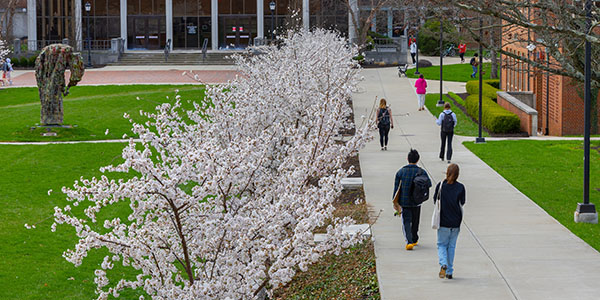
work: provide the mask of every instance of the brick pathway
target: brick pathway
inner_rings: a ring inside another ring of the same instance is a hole
[[[78,85],[95,85],[118,84],[187,84],[198,83],[188,76],[182,75],[185,71],[177,70],[162,70],[128,71],[109,71],[93,70],[85,73],[82,80]],[[196,70],[195,72],[202,83],[223,83],[235,78],[239,73],[233,70]],[[36,86],[36,83],[34,71],[30,71],[13,78],[13,85],[17,87],[30,86]],[[68,71],[66,76],[68,79]]]

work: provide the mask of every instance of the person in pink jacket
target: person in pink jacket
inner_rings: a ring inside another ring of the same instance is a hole
[[[421,111],[424,110],[426,89],[427,87],[427,83],[425,80],[423,75],[421,74],[415,83],[416,93],[417,93],[419,109],[417,110]]]

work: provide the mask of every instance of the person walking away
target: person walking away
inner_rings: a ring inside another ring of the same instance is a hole
[[[461,42],[458,47],[459,53],[459,55],[461,59],[461,63],[464,63],[465,60],[464,57],[466,50],[466,44],[463,42]]]
[[[6,72],[4,71],[5,69],[6,63],[4,59],[3,59],[1,60],[0,61],[0,69],[2,72],[2,74],[0,80],[0,85],[3,86],[7,85],[6,76]]]
[[[440,159],[444,162],[444,154],[447,141],[447,147],[446,158],[449,164],[451,162],[453,150],[452,147],[452,141],[455,127],[457,123],[457,119],[456,114],[452,112],[450,103],[446,102],[444,105],[444,110],[440,114],[437,120],[436,119],[436,124],[441,127],[440,135],[441,139]]]
[[[471,73],[471,78],[475,78],[478,71],[478,66],[480,62],[478,58],[478,54],[476,53],[475,53],[473,58],[471,58],[470,63],[472,67],[473,71],[472,75]]]
[[[417,44],[416,42],[412,42],[410,45],[410,54],[412,59],[413,65],[416,65],[416,60],[417,48]]]
[[[380,101],[379,107],[377,111],[376,118],[376,123],[379,130],[381,150],[387,150],[388,139],[389,132],[391,127],[393,130],[393,121],[391,109],[387,104],[386,100],[382,98]]]
[[[431,183],[426,171],[417,166],[420,157],[418,151],[412,148],[408,154],[408,164],[397,171],[395,178],[394,191],[392,195],[396,195],[397,191],[399,193],[398,204],[401,209],[400,215],[402,220],[403,227],[403,231],[406,241],[406,250],[412,250],[417,245],[419,238],[418,233],[420,218],[420,213],[421,209],[420,204],[416,203],[411,194],[411,186],[413,185],[413,181],[417,175],[423,175],[427,178],[428,186],[430,187]]]
[[[455,255],[456,244],[460,229],[463,217],[463,210],[462,208],[466,201],[466,193],[464,185],[457,181],[459,174],[459,167],[455,164],[450,164],[447,169],[445,180],[437,184],[434,194],[434,203],[441,200],[440,221],[440,226],[437,232],[437,245],[439,262],[440,266],[439,277],[442,278],[452,279],[453,275],[454,267],[453,263]]]
[[[3,76],[5,82],[8,82],[9,85],[12,85],[11,71],[12,73],[13,69],[10,58],[6,58],[6,59],[3,65],[2,64]]]
[[[427,83],[425,79],[424,78],[423,74],[421,74],[415,83],[416,92],[418,100],[419,111],[421,111],[425,109],[424,107],[425,103]]]

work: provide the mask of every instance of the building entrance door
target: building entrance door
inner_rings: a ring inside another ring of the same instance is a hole
[[[163,48],[166,43],[165,16],[129,16],[128,32],[129,39],[128,44],[130,49],[143,49],[154,50]]]
[[[256,36],[256,16],[237,15],[235,16],[223,16],[219,17],[219,45],[221,49],[229,49],[233,50],[238,49],[244,49],[252,44],[253,40]]]

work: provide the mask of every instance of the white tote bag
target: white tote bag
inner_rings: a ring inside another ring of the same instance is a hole
[[[440,224],[441,204],[441,199],[442,183],[440,183],[440,185],[438,193],[438,198],[436,202],[435,200],[433,213],[432,215],[432,219],[431,223],[432,229],[437,230],[440,228]]]

